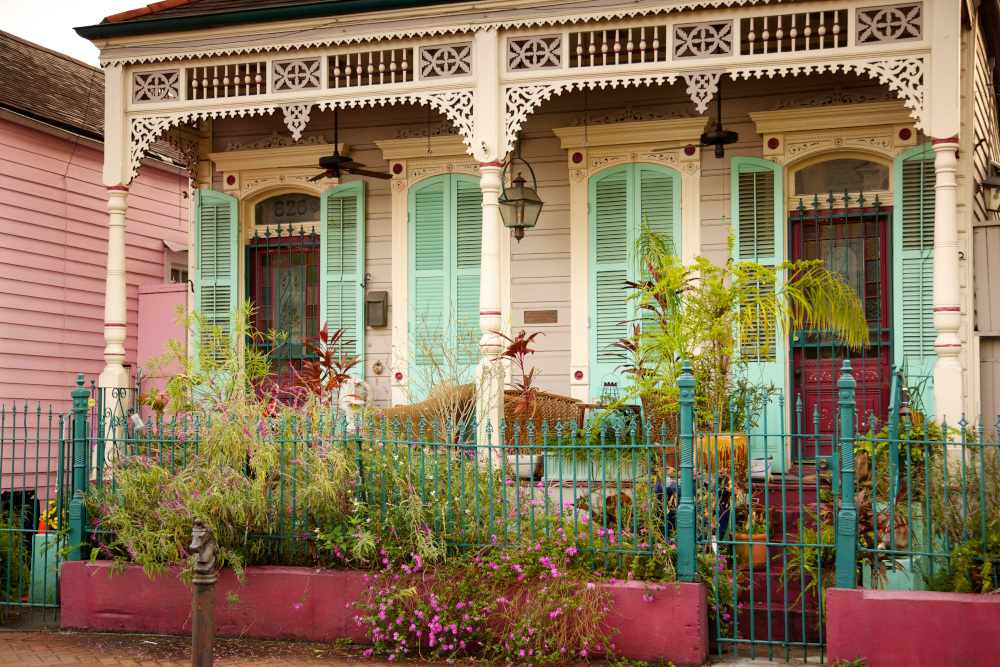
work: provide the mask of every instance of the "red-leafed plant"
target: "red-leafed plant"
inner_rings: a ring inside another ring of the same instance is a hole
[[[316,356],[316,360],[307,360],[303,362],[301,371],[293,369],[294,376],[293,387],[300,387],[324,402],[337,399],[336,393],[345,381],[349,379],[349,371],[359,363],[359,355],[350,357],[346,354],[340,354],[339,349],[356,341],[344,340],[345,328],[337,329],[332,334],[328,333],[328,326],[325,322],[315,341],[307,341],[302,344]]]
[[[510,359],[520,374],[520,379],[514,381],[513,389],[521,393],[512,411],[516,414],[530,407],[540,390],[533,385],[537,370],[533,367],[527,371],[525,367],[527,356],[536,352],[531,346],[537,336],[545,334],[541,332],[536,332],[529,335],[522,331],[512,338],[500,332],[493,332],[501,337],[508,343],[500,355],[500,359]]]

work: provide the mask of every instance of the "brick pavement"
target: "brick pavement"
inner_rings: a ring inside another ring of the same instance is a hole
[[[0,632],[0,666],[5,667],[52,665],[154,667],[190,667],[190,638],[140,635],[49,632]],[[294,667],[315,666],[338,667],[383,667],[381,663],[356,660],[347,649],[327,644],[223,638],[216,638],[215,667]]]

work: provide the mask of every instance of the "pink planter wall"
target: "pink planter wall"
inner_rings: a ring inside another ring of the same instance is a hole
[[[835,589],[830,588],[827,600],[827,633],[829,662],[861,656],[869,667],[996,667],[1000,662],[1000,596],[928,592]]]
[[[353,622],[354,611],[346,607],[361,597],[365,589],[362,572],[284,567],[247,567],[245,583],[240,587],[231,569],[222,570],[216,588],[216,635],[328,641],[344,637],[362,643],[366,633]],[[173,575],[149,578],[136,566],[110,577],[108,562],[64,562],[61,575],[62,628],[98,632],[128,632],[185,635],[190,633],[191,590]],[[700,665],[708,658],[708,628],[705,584],[671,584],[660,589],[651,603],[641,600],[648,590],[642,583],[631,582],[609,585],[614,602],[611,624],[621,628],[614,640],[618,652],[630,659],[652,662],[661,658],[677,665]],[[229,592],[239,597],[239,602],[228,602]]]

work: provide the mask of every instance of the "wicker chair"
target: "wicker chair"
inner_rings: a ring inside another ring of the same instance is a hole
[[[566,434],[568,429],[576,430],[582,428],[583,412],[580,408],[582,402],[573,398],[542,392],[536,394],[531,407],[515,414],[514,410],[521,396],[521,392],[514,390],[505,390],[504,399],[505,445],[511,446],[517,433],[518,444],[527,444],[527,429],[529,424],[534,425],[534,436],[536,443],[540,437],[543,423],[547,424],[550,434],[554,434],[557,426],[561,423]]]

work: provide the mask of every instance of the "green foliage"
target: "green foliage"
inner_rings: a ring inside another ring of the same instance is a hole
[[[21,518],[17,512],[5,511],[0,515],[0,583],[4,584],[0,592],[2,602],[11,603],[19,603],[23,595],[27,592],[30,581],[30,552],[25,548],[22,530]]]
[[[828,271],[819,260],[787,262],[772,267],[749,261],[730,261],[720,267],[699,256],[692,264],[683,264],[668,241],[644,224],[634,250],[643,279],[626,283],[639,310],[631,339],[614,345],[623,352],[623,369],[634,379],[630,394],[658,397],[662,403],[676,398],[666,387],[675,387],[682,361],[690,360],[698,388],[696,404],[699,421],[708,426],[717,414],[720,422],[733,430],[747,430],[775,390],[750,374],[751,362],[769,359],[771,339],[805,328],[829,331],[855,349],[868,344],[868,328],[860,298],[840,274]]]

